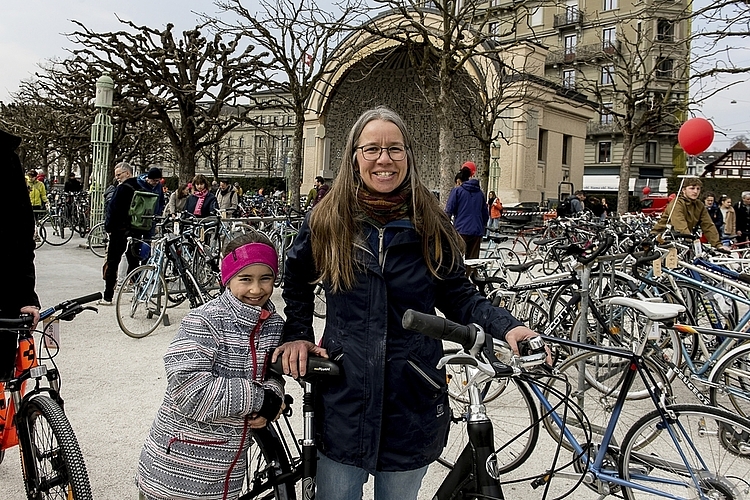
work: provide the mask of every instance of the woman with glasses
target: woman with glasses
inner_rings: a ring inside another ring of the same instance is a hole
[[[463,324],[477,322],[495,337],[506,339],[515,349],[517,341],[536,335],[503,309],[493,307],[466,279],[462,258],[463,242],[434,196],[421,181],[412,148],[412,140],[399,114],[381,106],[363,113],[349,132],[340,170],[330,192],[308,216],[287,255],[283,292],[286,319],[282,343],[273,356],[282,358],[285,373],[295,377],[304,372],[308,355],[324,356],[339,361],[344,376],[318,383],[316,413],[319,459],[317,474],[317,497],[329,500],[362,499],[362,487],[370,475],[374,476],[376,499],[415,500],[428,465],[438,457],[444,445],[450,417],[445,371],[435,368],[443,352],[441,342],[401,328],[402,317],[407,308],[434,314],[438,308],[446,317]],[[326,292],[327,316],[321,346],[316,345],[312,327],[314,288],[321,279]]]

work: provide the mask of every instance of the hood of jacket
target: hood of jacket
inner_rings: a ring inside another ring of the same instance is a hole
[[[460,187],[462,189],[464,189],[470,192],[481,192],[481,188],[478,180],[474,178],[472,178],[467,181],[462,183]]]

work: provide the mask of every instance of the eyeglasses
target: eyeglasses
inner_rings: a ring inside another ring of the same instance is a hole
[[[383,151],[387,151],[388,154],[391,160],[396,161],[404,160],[406,156],[406,151],[404,147],[400,146],[393,146],[386,148],[375,146],[364,146],[355,148],[362,151],[363,158],[368,161],[377,161],[381,156]]]

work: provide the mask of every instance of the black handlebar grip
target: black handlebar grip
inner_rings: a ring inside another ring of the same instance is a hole
[[[662,255],[658,252],[653,252],[653,253],[645,255],[642,256],[637,258],[635,264],[636,267],[655,260],[659,259]]]
[[[577,258],[578,262],[584,265],[591,263],[593,261],[603,253],[610,248],[614,241],[614,239],[611,235],[607,235],[605,241],[599,245],[599,246],[592,254],[587,257],[579,256]]]
[[[471,349],[474,345],[476,340],[476,333],[475,329],[468,326],[460,325],[444,318],[429,314],[422,313],[409,309],[404,314],[402,321],[402,325],[405,329],[418,332],[430,337],[443,340],[447,340],[459,343],[467,350]]]
[[[70,302],[74,302],[81,305],[98,300],[102,298],[102,292],[98,292],[91,294],[77,298],[71,300]]]

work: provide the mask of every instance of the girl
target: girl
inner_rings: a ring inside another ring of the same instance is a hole
[[[284,323],[270,300],[278,267],[277,254],[270,240],[259,232],[238,237],[227,244],[221,266],[221,280],[226,289],[219,297],[192,311],[184,318],[164,357],[167,380],[166,393],[141,453],[136,480],[142,499],[234,499],[239,495],[246,469],[245,459],[251,440],[249,430],[263,427],[278,417],[283,405],[283,382],[279,379],[266,377],[268,358],[279,342]]]
[[[205,217],[218,214],[218,202],[214,194],[209,191],[209,183],[206,177],[201,174],[197,174],[192,181],[193,189],[193,193],[189,196],[185,206],[185,211],[198,217]]]

